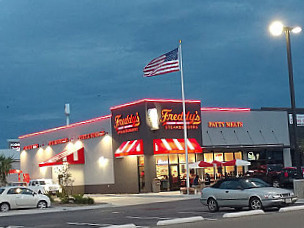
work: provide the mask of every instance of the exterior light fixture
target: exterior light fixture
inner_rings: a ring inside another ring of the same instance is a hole
[[[156,108],[150,108],[152,109],[148,109],[148,118],[150,123],[151,129],[152,130],[158,130],[159,128],[159,122],[158,113]]]
[[[303,177],[303,175],[301,167],[302,159],[301,152],[300,152],[297,140],[297,127],[296,129],[297,121],[296,114],[295,93],[294,89],[293,70],[291,54],[290,33],[300,33],[302,29],[298,26],[293,27],[285,26],[281,22],[277,21],[274,21],[269,27],[269,31],[270,31],[272,35],[277,36],[281,35],[284,30],[285,34],[287,51],[287,61],[288,63],[289,81],[290,96],[291,102],[291,109],[293,122],[291,123],[292,127],[292,131],[291,144],[291,148],[294,149],[295,161],[296,164],[298,177]]]

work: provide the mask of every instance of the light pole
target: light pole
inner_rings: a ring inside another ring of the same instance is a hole
[[[298,144],[297,139],[297,132],[296,127],[297,123],[296,114],[295,93],[294,88],[293,71],[292,62],[291,52],[290,37],[290,33],[299,33],[301,32],[301,28],[299,26],[293,27],[284,26],[281,22],[277,21],[274,21],[269,27],[269,29],[272,35],[277,36],[281,35],[284,31],[286,39],[287,55],[288,67],[289,77],[290,99],[291,99],[292,123],[292,136],[291,138],[294,151],[294,155],[296,164],[298,177],[302,177],[301,162],[301,153],[300,153]]]

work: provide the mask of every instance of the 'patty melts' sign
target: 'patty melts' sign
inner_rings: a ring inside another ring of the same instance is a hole
[[[121,115],[119,114],[115,116],[114,121],[114,128],[118,134],[122,134],[131,132],[135,132],[139,130],[138,128],[140,124],[140,118],[138,112],[134,113],[136,114],[130,114],[126,116]]]

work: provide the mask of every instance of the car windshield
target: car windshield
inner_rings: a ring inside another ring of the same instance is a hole
[[[3,193],[5,189],[1,188],[0,189],[0,194],[2,194]]]
[[[244,179],[242,182],[243,187],[246,189],[253,188],[257,188],[270,187],[270,185],[260,179],[256,178],[250,178],[248,179]]]

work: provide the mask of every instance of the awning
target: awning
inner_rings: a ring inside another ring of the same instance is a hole
[[[58,154],[43,162],[39,163],[39,167],[50,166],[58,165],[62,165],[63,163],[74,164],[83,164],[85,163],[84,152],[84,148],[82,148],[76,151],[69,151],[65,150]]]
[[[154,154],[181,154],[185,153],[185,146],[184,139],[155,139],[153,140],[154,150]],[[202,149],[198,142],[193,138],[189,138],[188,140],[187,138],[188,153],[201,153],[202,151]]]
[[[131,155],[143,155],[143,140],[139,139],[139,140],[126,141],[121,144],[119,148],[115,151],[115,157],[121,157]]]
[[[251,165],[251,162],[243,160],[238,159],[234,159],[234,160],[223,162],[223,166],[247,166]]]

